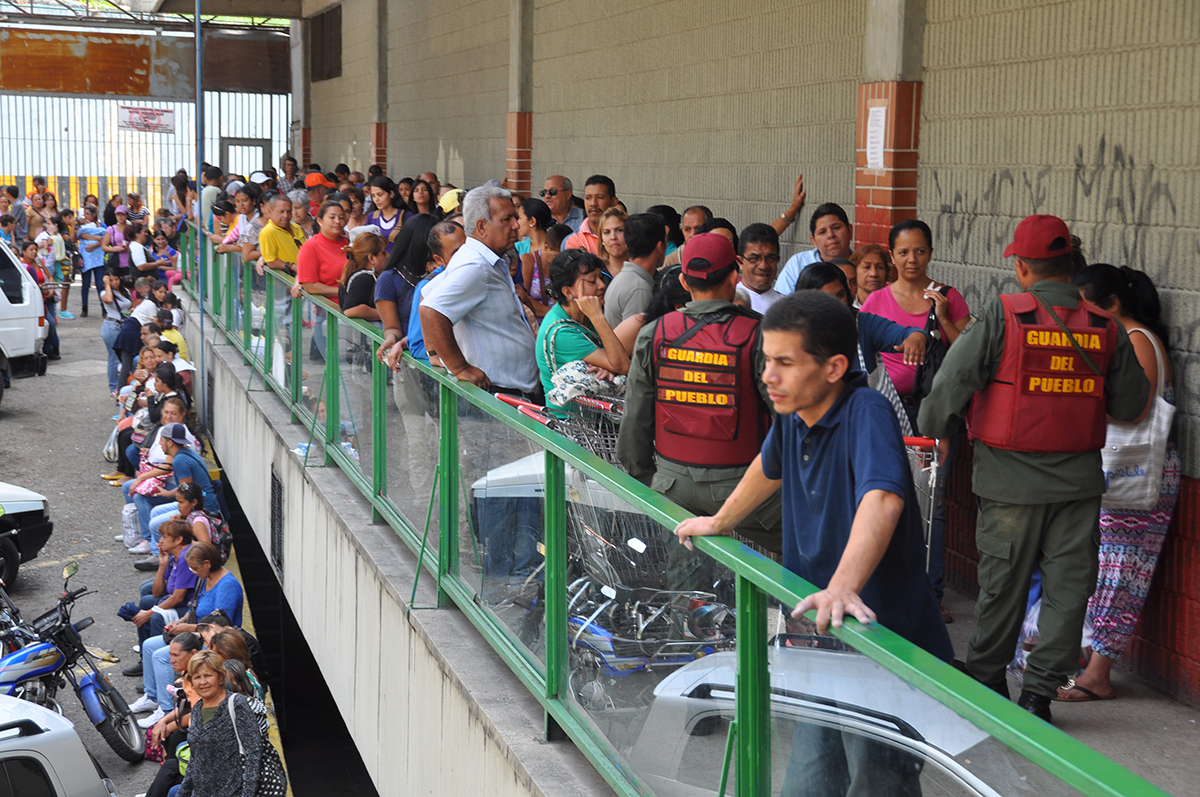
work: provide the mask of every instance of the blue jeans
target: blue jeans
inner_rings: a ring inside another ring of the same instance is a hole
[[[51,302],[45,303],[44,312],[48,329],[46,338],[43,343],[42,352],[48,356],[56,356],[60,355],[60,343],[57,331],[57,317],[56,302]]]
[[[118,388],[118,376],[120,368],[120,361],[113,347],[120,330],[120,325],[116,320],[106,319],[102,322],[101,335],[108,353],[107,374],[110,392],[115,392]],[[85,300],[87,296],[87,289],[85,284],[83,295]],[[88,272],[84,272],[85,280]]]
[[[151,637],[142,644],[143,682],[145,694],[157,702],[164,712],[174,709],[174,700],[166,690],[166,686],[174,683],[175,675],[170,663],[168,645],[160,635]]]
[[[157,542],[152,539],[149,525],[152,509],[170,503],[174,503],[173,499],[155,496],[144,496],[133,492],[131,496],[133,503],[137,506],[142,538],[151,543],[152,552],[157,556]]]
[[[82,272],[81,277],[82,281],[81,306],[85,311],[88,307],[88,295],[89,289],[94,277],[96,293],[102,304],[102,296],[103,292],[102,285],[103,267],[96,267]]]

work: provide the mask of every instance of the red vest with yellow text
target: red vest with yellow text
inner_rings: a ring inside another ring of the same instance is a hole
[[[1105,377],[1116,347],[1117,325],[1105,311],[1083,301],[1076,308],[1052,307],[1082,349],[1100,371],[1099,376],[1086,363],[1068,337],[1038,300],[1030,293],[1000,295],[1005,311],[1005,334],[1002,358],[992,381],[973,396],[967,421],[969,436],[995,448],[1026,452],[1077,453],[1100,450],[1106,437]]]
[[[749,465],[759,453],[771,419],[757,389],[752,362],[753,345],[761,319],[735,310],[696,318],[675,310],[659,320],[654,336],[653,359],[656,389],[655,421],[657,454],[678,463],[706,467],[732,467]]]

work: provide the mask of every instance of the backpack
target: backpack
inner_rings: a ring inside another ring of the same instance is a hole
[[[230,553],[232,545],[232,534],[222,517],[218,514],[203,511],[210,528],[210,540],[220,553],[222,565],[226,562]]]

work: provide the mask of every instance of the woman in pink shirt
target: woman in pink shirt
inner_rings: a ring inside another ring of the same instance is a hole
[[[938,336],[945,347],[951,346],[966,325],[969,312],[966,302],[957,290],[931,279],[926,272],[932,256],[932,236],[929,226],[918,220],[907,220],[894,225],[888,237],[892,260],[898,271],[898,280],[870,294],[862,304],[861,310],[881,316],[907,327],[925,328],[930,309],[934,307],[938,325]],[[905,364],[903,354],[881,353],[887,372],[900,396],[909,396],[913,390],[917,366]]]

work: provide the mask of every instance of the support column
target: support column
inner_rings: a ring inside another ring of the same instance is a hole
[[[300,128],[299,154],[298,158],[302,171],[312,160],[311,131],[310,127],[305,126]]]
[[[926,0],[867,0],[867,21],[864,33],[864,82],[858,86],[856,138],[855,203],[855,245],[871,242],[886,246],[889,230],[895,223],[916,217],[917,175],[922,82],[923,37]]]
[[[510,0],[510,49],[509,104],[506,135],[506,175],[508,188],[528,196],[531,189],[532,132],[533,4],[533,0]]]
[[[387,171],[387,122],[374,122],[371,126],[371,143],[370,162],[383,168],[385,175]]]
[[[388,0],[376,0],[376,28],[377,32],[375,60],[376,68],[375,82],[376,86],[375,113],[371,127],[369,163],[381,166],[387,174],[387,128],[389,96],[389,83]]]
[[[855,245],[871,242],[887,246],[889,230],[895,223],[916,217],[918,142],[922,83],[914,81],[888,81],[861,84],[858,88],[858,116],[856,138]],[[882,163],[869,163],[869,149],[873,144],[876,156],[882,148]]]

